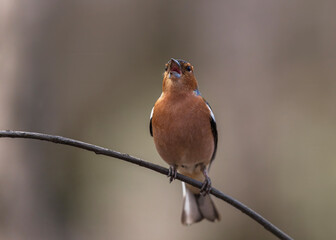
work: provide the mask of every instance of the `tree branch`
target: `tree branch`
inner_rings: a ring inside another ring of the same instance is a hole
[[[168,173],[168,169],[163,167],[126,154],[122,153],[98,146],[68,138],[60,136],[51,135],[39,133],[18,131],[4,130],[6,131],[0,131],[0,137],[19,138],[23,138],[34,139],[52,142],[60,144],[72,146],[94,152],[98,154],[104,155],[116,158],[147,168],[165,175],[169,174]],[[210,193],[218,198],[223,200],[234,207],[238,209],[256,221],[266,229],[272,233],[280,239],[287,240],[291,240],[293,239],[259,214],[254,211],[237,200],[229,196],[214,188],[212,188]],[[201,188],[202,183],[191,178],[178,173],[176,179],[180,180],[193,186],[197,188]]]

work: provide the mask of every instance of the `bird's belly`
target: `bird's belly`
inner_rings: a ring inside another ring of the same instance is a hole
[[[162,125],[154,127],[154,139],[156,147],[160,155],[168,164],[173,165],[184,166],[186,170],[191,169],[197,164],[202,163],[205,165],[209,164],[214,150],[214,142],[209,120],[206,116],[191,116],[185,113],[181,116],[176,116],[170,121],[161,121]],[[198,119],[196,120],[191,118],[195,117]]]

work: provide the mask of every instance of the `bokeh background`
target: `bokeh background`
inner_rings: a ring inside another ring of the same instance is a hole
[[[152,106],[161,93],[161,84],[164,64],[172,57],[188,60],[194,65],[201,92],[212,106],[218,123],[219,137],[218,154],[210,173],[215,187],[245,203],[296,239],[336,239],[336,78],[336,2],[332,0],[229,1],[81,0],[48,1],[40,0],[0,0],[0,129],[24,130],[60,135],[92,143],[130,154],[166,166],[157,153],[148,129],[149,117]],[[168,184],[168,179],[154,172],[117,160],[70,147],[32,140],[12,139],[0,139],[0,240],[38,239],[140,239],[276,239],[255,222],[224,202],[214,199],[222,216],[221,223],[203,222],[187,228],[180,224],[182,202],[181,185],[178,181]]]

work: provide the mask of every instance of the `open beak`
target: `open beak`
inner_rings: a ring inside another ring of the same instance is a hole
[[[168,64],[169,64],[169,73],[170,77],[172,75],[179,78],[180,76],[181,78],[182,71],[180,63],[176,60],[177,59],[172,58],[171,59]]]

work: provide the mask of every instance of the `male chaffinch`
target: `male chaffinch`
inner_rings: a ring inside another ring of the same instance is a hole
[[[205,218],[211,221],[220,220],[220,217],[213,202],[208,194],[211,188],[211,181],[207,173],[210,165],[215,157],[218,137],[216,123],[214,115],[210,106],[200,94],[192,65],[184,60],[176,60],[172,58],[166,65],[163,80],[162,94],[156,102],[152,110],[150,118],[150,134],[153,136],[156,148],[161,157],[170,165],[169,172],[170,182],[176,178],[177,171],[192,178],[204,182],[201,190],[182,182],[183,194],[183,200],[182,223],[188,225],[198,222]]]

